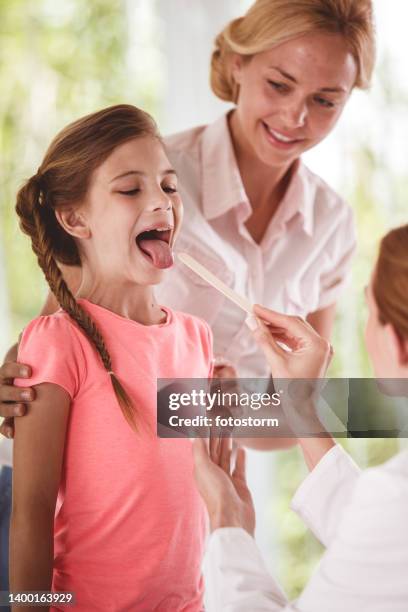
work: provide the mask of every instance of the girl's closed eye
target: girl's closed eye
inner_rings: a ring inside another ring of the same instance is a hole
[[[135,189],[127,190],[120,190],[117,192],[123,195],[130,196],[131,196],[135,195],[140,192],[140,189],[138,188],[133,188]]]
[[[134,196],[140,193],[141,189],[139,188],[133,188],[135,189],[123,190],[118,190],[118,193],[122,195],[129,196]],[[177,188],[172,186],[163,186],[162,188],[164,192],[172,194],[177,193]]]
[[[163,186],[162,189],[167,193],[171,193],[169,194],[175,193],[177,192],[177,188],[174,186]]]

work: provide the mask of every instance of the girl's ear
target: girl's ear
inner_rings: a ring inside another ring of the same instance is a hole
[[[390,323],[387,323],[385,327],[385,332],[386,341],[391,352],[399,366],[408,366],[408,340],[401,338],[394,328]]]
[[[78,207],[69,206],[55,210],[56,219],[67,233],[74,237],[83,239],[90,238],[91,232],[84,215]]]

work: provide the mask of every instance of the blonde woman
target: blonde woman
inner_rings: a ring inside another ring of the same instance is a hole
[[[284,612],[405,612],[408,608],[408,529],[407,520],[408,494],[408,450],[401,452],[385,464],[362,473],[349,456],[330,438],[303,438],[299,440],[307,464],[311,471],[292,499],[292,507],[327,549],[321,563],[297,601],[290,603],[273,577],[268,573],[253,539],[255,516],[250,494],[245,481],[244,451],[239,449],[236,469],[230,477],[228,454],[224,440],[220,451],[214,446],[211,459],[202,440],[195,441],[196,478],[209,512],[213,532],[208,546],[205,566],[208,612]],[[408,398],[408,225],[391,231],[382,241],[379,256],[366,295],[369,313],[365,336],[367,349],[377,378],[381,379],[381,389],[388,394]],[[268,331],[264,324],[254,330],[255,338],[263,349],[273,375],[281,379],[317,378],[324,377],[331,356],[330,345],[305,322],[258,306],[254,308],[256,316],[271,326]],[[294,406],[285,405],[292,422],[299,418],[300,409],[294,401]],[[284,351],[275,342],[274,329],[278,329],[280,342],[284,338],[293,351]],[[311,402],[308,425],[312,427],[316,420]],[[303,401],[302,416],[307,411]]]
[[[245,15],[229,23],[216,39],[211,65],[211,85],[215,95],[234,104],[234,108],[211,125],[198,127],[168,138],[166,142],[169,157],[180,178],[181,194],[185,207],[185,219],[178,249],[189,252],[229,285],[250,299],[289,314],[304,316],[322,336],[329,339],[335,314],[335,303],[346,279],[355,245],[355,234],[351,209],[322,179],[311,172],[301,161],[301,155],[324,139],[335,126],[354,88],[367,88],[374,66],[374,37],[371,0],[257,0]],[[215,342],[215,353],[232,363],[240,376],[269,377],[262,354],[244,323],[245,315],[181,264],[177,265],[159,290],[158,297],[164,303],[202,317],[212,326]],[[9,362],[0,369],[0,416],[24,415],[26,398],[9,384],[20,372],[21,366]],[[68,283],[74,288],[79,285],[80,272],[72,268],[67,271]],[[51,298],[42,313],[49,314],[57,307]],[[13,435],[12,421],[8,420],[1,430]],[[27,390],[30,399],[34,391]]]

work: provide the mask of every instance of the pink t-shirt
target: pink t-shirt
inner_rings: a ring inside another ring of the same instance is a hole
[[[53,590],[76,592],[76,612],[202,611],[202,580],[200,568],[206,532],[205,511],[194,484],[191,442],[187,439],[161,439],[156,436],[156,400],[157,378],[206,378],[211,371],[212,359],[211,333],[207,324],[190,315],[165,309],[167,320],[164,324],[145,326],[84,300],[78,302],[89,312],[101,331],[112,359],[113,369],[128,391],[136,407],[139,422],[148,423],[152,432],[135,433],[125,420],[113,392],[110,379],[97,354],[85,336],[62,310],[53,315],[38,317],[25,328],[20,345],[18,360],[32,366],[31,386],[46,382],[62,386],[72,398],[62,474],[55,517]]]

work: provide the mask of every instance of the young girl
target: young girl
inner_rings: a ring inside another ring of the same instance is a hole
[[[211,338],[207,324],[194,317],[157,305],[152,288],[173,263],[172,248],[181,222],[182,206],[176,179],[151,116],[132,106],[118,105],[82,118],[64,129],[51,144],[38,171],[19,191],[16,208],[23,231],[30,236],[34,253],[61,308],[55,315],[38,317],[23,331],[18,359],[33,366],[30,384],[35,386],[37,395],[27,417],[16,424],[11,532],[10,591],[73,591],[76,599],[75,611],[198,611],[202,609],[202,584],[200,568],[205,532],[204,511],[194,486],[190,440],[160,439],[155,436],[157,378],[203,378],[210,375],[212,359]],[[71,295],[57,264],[82,265],[83,279],[77,296]],[[50,610],[63,609],[56,602]]]

